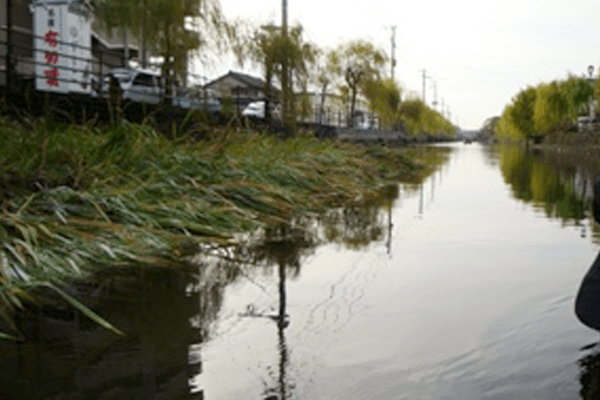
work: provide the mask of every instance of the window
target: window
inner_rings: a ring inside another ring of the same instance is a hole
[[[140,73],[135,78],[133,82],[133,85],[140,86],[153,87],[155,86],[154,77],[151,75]]]

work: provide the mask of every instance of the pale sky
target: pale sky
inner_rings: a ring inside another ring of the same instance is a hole
[[[422,97],[422,69],[427,70],[426,100],[430,105],[434,98],[434,81],[437,88],[438,111],[443,98],[446,113],[451,112],[451,121],[465,129],[478,129],[488,117],[501,114],[504,107],[519,90],[527,86],[564,78],[570,73],[580,75],[586,73],[588,65],[594,65],[596,75],[600,59],[600,0],[415,0],[409,1],[375,0],[348,0],[344,1],[312,0],[288,0],[288,15],[290,25],[299,23],[303,26],[306,39],[324,48],[333,48],[341,43],[356,39],[367,39],[379,46],[389,55],[391,50],[391,26],[396,26],[396,61],[395,79],[408,92]],[[281,24],[281,0],[220,0],[223,12],[227,18],[242,18],[261,24],[272,22]],[[206,71],[207,75],[220,75],[230,70],[257,72],[247,68],[243,70],[233,63],[228,66],[219,66],[217,71]]]

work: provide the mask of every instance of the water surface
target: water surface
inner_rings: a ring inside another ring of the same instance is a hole
[[[597,333],[583,326],[574,316],[573,305],[579,284],[599,250],[597,227],[589,218],[593,167],[553,153],[528,153],[516,148],[497,149],[456,143],[432,150],[449,159],[422,183],[403,184],[385,191],[381,199],[364,205],[333,210],[316,218],[296,218],[291,225],[272,227],[249,238],[246,245],[235,249],[203,249],[200,269],[189,274],[163,270],[100,279],[97,285],[82,291],[97,299],[97,310],[129,334],[121,339],[70,311],[24,316],[21,323],[35,340],[18,345],[3,343],[0,348],[0,363],[5,381],[0,387],[14,398],[67,399],[284,399],[558,399],[595,398],[590,390],[598,381]]]

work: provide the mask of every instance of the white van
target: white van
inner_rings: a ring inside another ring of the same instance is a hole
[[[101,91],[101,96],[107,96],[110,90],[111,81],[118,82],[121,93],[122,99],[140,103],[153,104],[159,104],[165,93],[162,83],[160,74],[152,71],[128,68],[114,68],[104,79]]]
[[[251,102],[244,108],[242,112],[242,116],[255,119],[265,119],[265,106],[266,102],[263,100],[259,101]],[[273,105],[273,102],[270,103],[271,118],[276,119],[280,119],[281,115],[281,110],[279,105]]]
[[[215,114],[221,112],[221,101],[217,98],[216,94],[213,90],[209,89],[204,90],[196,88],[192,88],[190,89],[179,89],[173,92],[177,94],[175,95],[172,102],[173,106],[181,108],[185,110],[194,109],[203,110]]]

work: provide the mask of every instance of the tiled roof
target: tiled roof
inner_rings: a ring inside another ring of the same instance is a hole
[[[264,89],[266,83],[263,79],[255,77],[250,75],[232,71],[230,71],[226,74],[208,83],[206,86],[210,86],[215,83],[219,81],[228,77],[232,77],[238,81],[246,86],[255,88],[260,90]],[[273,85],[271,85],[274,90],[280,90]]]

